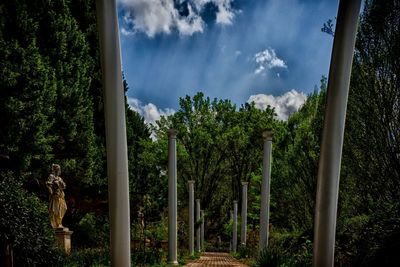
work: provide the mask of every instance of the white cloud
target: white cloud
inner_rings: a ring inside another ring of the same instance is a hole
[[[259,52],[255,54],[254,58],[253,58],[257,65],[257,67],[254,73],[257,74],[263,73],[266,69],[278,68],[282,68],[286,69],[287,67],[286,63],[281,59],[276,56],[275,50],[271,48],[268,48],[263,51]]]
[[[153,124],[163,116],[168,116],[176,112],[174,110],[170,108],[163,109],[159,109],[157,106],[152,103],[144,104],[139,100],[135,98],[132,98],[128,97],[128,103],[131,109],[137,112],[144,117],[146,123]]]
[[[216,0],[212,1],[218,6],[218,11],[216,15],[216,21],[217,23],[229,25],[232,24],[235,14],[231,6],[231,1],[233,0]]]
[[[151,38],[160,33],[169,34],[175,29],[182,35],[192,35],[197,32],[203,32],[205,24],[200,14],[206,4],[211,3],[215,4],[218,8],[216,15],[216,23],[221,24],[232,24],[235,15],[235,11],[231,5],[232,0],[192,0],[187,3],[187,10],[188,14],[184,16],[180,14],[175,5],[173,0],[119,0],[120,4],[124,7],[124,11],[123,24],[121,30],[121,34],[126,35],[131,35],[138,31],[143,32]]]
[[[263,94],[251,95],[247,101],[249,103],[254,102],[256,107],[263,110],[270,106],[274,108],[278,118],[282,120],[287,120],[290,115],[295,112],[303,105],[307,98],[305,94],[301,92],[300,93],[293,89],[280,96],[267,95]]]
[[[188,6],[188,9],[189,13],[187,17],[180,19],[176,20],[176,25],[179,32],[184,35],[191,35],[197,32],[203,32],[203,27],[204,23],[202,19],[199,15],[194,12],[191,6]]]
[[[125,36],[129,36],[134,35],[134,31],[130,31],[124,28],[121,28],[121,34]]]

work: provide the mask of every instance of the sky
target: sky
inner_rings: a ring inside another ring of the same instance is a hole
[[[322,75],[328,76],[333,37],[320,31],[323,24],[329,19],[335,20],[339,1],[327,0],[118,0],[118,11],[123,72],[129,86],[128,97],[130,106],[144,116],[146,121],[152,123],[163,115],[169,115],[179,109],[179,98],[188,95],[193,96],[199,91],[212,98],[229,99],[238,106],[253,100],[258,108],[265,108],[269,105],[275,107],[278,118],[285,120],[305,102],[307,96],[319,86]]]

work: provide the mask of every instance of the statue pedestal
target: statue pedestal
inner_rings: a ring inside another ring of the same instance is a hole
[[[69,231],[69,229],[65,227],[58,227],[60,228],[55,228],[55,233],[57,238],[57,242],[60,249],[64,251],[66,254],[70,254],[71,250],[71,236],[73,232],[74,231]]]

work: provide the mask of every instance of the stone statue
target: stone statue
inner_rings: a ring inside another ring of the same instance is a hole
[[[62,224],[62,220],[65,213],[67,209],[67,207],[64,196],[65,196],[63,191],[67,185],[65,183],[59,175],[61,171],[60,165],[56,164],[52,164],[52,172],[49,176],[48,181],[47,179],[46,185],[49,191],[50,195],[49,211],[51,224],[53,228],[63,228]]]

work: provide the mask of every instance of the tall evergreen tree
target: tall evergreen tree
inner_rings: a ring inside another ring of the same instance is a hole
[[[54,121],[57,85],[55,71],[50,65],[46,57],[40,53],[38,41],[38,32],[41,24],[37,21],[37,14],[33,13],[28,3],[13,1],[0,3],[0,67],[1,71],[0,88],[0,126],[0,153],[9,155],[11,162],[7,167],[15,173],[16,177],[20,177],[25,181],[30,178],[40,178],[53,157],[53,143],[56,137],[51,131]]]

